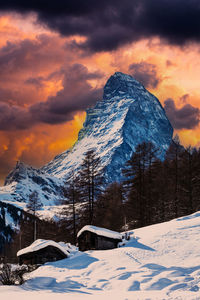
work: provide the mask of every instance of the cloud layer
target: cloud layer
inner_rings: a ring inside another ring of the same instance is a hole
[[[47,101],[34,103],[27,108],[14,105],[10,105],[0,101],[0,130],[8,130],[27,129],[38,123],[57,124],[72,120],[75,113],[80,110],[84,110],[91,105],[96,103],[96,101],[102,97],[102,89],[97,88],[93,88],[87,80],[97,79],[102,77],[102,73],[98,72],[89,72],[87,68],[80,64],[74,64],[61,69],[60,72],[63,76],[63,82],[62,80],[63,89],[58,92],[55,96],[48,97]]]
[[[148,63],[144,61],[143,61],[139,63],[134,63],[129,66],[129,70],[131,74],[132,75],[147,88],[149,87],[152,88],[156,88],[158,85],[160,81],[160,80],[157,74],[156,65]]]
[[[37,13],[39,21],[45,24],[53,30],[57,31],[66,36],[77,35],[87,36],[87,40],[78,46],[89,49],[91,51],[106,51],[113,50],[126,43],[137,41],[144,38],[159,37],[166,40],[169,43],[177,45],[183,45],[188,42],[200,41],[200,33],[199,29],[200,25],[200,4],[198,0],[176,0],[172,1],[164,0],[156,1],[158,0],[123,0],[104,0],[100,1],[86,0],[66,1],[60,0],[54,1],[50,0],[48,1],[2,0],[0,4],[0,10],[5,11],[17,11],[21,13],[28,13],[33,12]]]
[[[105,83],[106,79],[116,71],[132,74],[148,88],[154,89],[153,93],[164,103],[164,99],[168,98],[165,107],[172,124],[178,129],[181,140],[184,144],[198,145],[200,138],[199,119],[199,88],[200,69],[198,45],[191,42],[199,42],[200,37],[199,2],[187,0],[159,0],[108,0],[96,1],[92,0],[62,1],[21,1],[1,0],[0,5],[0,123],[0,178],[4,177],[13,166],[16,160],[22,160],[34,166],[40,166],[52,159],[54,155],[58,154],[72,146],[83,123],[85,114],[77,112],[83,110],[101,98],[101,88]]]
[[[165,99],[164,106],[166,113],[170,120],[174,129],[192,129],[199,125],[200,119],[200,109],[191,105],[192,104],[186,104],[179,109],[180,108],[177,108],[173,99],[170,98],[166,100]]]

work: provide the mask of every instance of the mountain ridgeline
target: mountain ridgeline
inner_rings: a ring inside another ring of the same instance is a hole
[[[92,148],[95,149],[96,154],[101,160],[101,166],[105,185],[121,181],[123,177],[122,170],[125,164],[131,157],[137,145],[143,142],[151,142],[159,151],[158,157],[163,160],[166,152],[172,141],[173,129],[158,99],[144,88],[144,86],[137,81],[132,76],[117,72],[109,78],[104,88],[103,99],[97,102],[95,106],[87,110],[87,114],[85,122],[79,133],[78,140],[72,148],[55,157],[52,161],[40,169],[37,170],[22,163],[18,163],[13,171],[8,176],[5,182],[5,186],[0,189],[0,200],[4,200],[26,202],[32,192],[36,190],[43,205],[51,205],[63,197],[63,186],[70,174],[79,170],[84,158],[85,153]]]
[[[127,160],[129,160],[137,145],[143,142],[152,142],[159,150],[159,158],[163,160],[166,152],[172,141],[173,129],[158,99],[150,93],[137,81],[132,76],[117,72],[107,80],[107,82],[104,88],[103,99],[97,102],[94,108],[88,109],[85,123],[79,133],[78,141],[70,151],[67,151],[59,155],[42,169],[45,172],[59,178],[66,178],[72,170],[76,172],[80,168],[84,155],[89,149],[94,148],[97,156],[101,157],[101,163],[106,184],[114,182],[120,182],[122,179],[122,169]]]

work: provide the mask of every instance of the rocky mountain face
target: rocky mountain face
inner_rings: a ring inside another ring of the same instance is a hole
[[[10,201],[25,202],[29,199],[30,194],[34,191],[37,191],[40,199],[43,205],[52,205],[56,203],[56,201],[63,197],[63,181],[57,178],[52,177],[41,170],[35,169],[21,162],[17,162],[15,168],[10,172],[6,178],[5,182],[5,186],[0,189],[0,200]]]
[[[67,151],[58,156],[43,168],[44,171],[59,178],[66,178],[70,171],[79,169],[86,151],[92,148],[96,150],[97,156],[100,156],[105,180],[108,183],[122,180],[122,175],[121,171],[126,161],[130,158],[136,147],[139,143],[151,141],[160,151],[159,157],[163,159],[168,148],[172,141],[173,129],[158,99],[150,93],[137,81],[129,75],[117,72],[107,80],[107,82],[104,88],[103,100],[98,101],[94,108],[88,109],[86,120],[79,134],[78,140],[74,147],[69,151]]]
[[[88,109],[85,123],[79,133],[78,141],[71,149],[57,156],[48,164],[39,170],[26,166],[20,162],[16,167],[8,176],[5,182],[5,186],[0,189],[0,200],[14,200],[26,202],[31,192],[37,189],[43,205],[51,205],[57,199],[62,197],[62,189],[63,183],[68,177],[71,171],[77,172],[83,160],[85,152],[92,148],[96,149],[96,155],[100,157],[106,184],[116,181],[120,181],[122,177],[121,171],[124,165],[134,152],[135,148],[139,143],[151,141],[160,151],[159,157],[163,159],[168,148],[172,141],[173,129],[158,99],[150,93],[137,81],[129,75],[117,72],[107,80],[104,90],[103,99],[97,102],[94,108]]]

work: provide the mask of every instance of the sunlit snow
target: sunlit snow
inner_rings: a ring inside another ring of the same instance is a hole
[[[9,299],[13,297],[21,299],[55,299],[127,299],[131,300],[134,299],[174,299],[178,300],[185,299],[200,299],[200,253],[199,249],[200,241],[200,211],[192,215],[176,219],[171,221],[142,228],[131,231],[131,239],[127,241],[125,246],[111,250],[79,252],[74,252],[69,258],[51,263],[47,263],[31,273],[29,275],[25,284],[18,287],[0,287],[0,292],[3,299]]]

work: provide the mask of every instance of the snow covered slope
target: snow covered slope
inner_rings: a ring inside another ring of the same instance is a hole
[[[27,202],[31,193],[37,190],[42,205],[55,205],[56,201],[63,197],[62,190],[63,185],[63,181],[50,175],[45,173],[44,171],[33,168],[21,162],[17,162],[16,167],[10,172],[5,181],[5,186],[0,188],[0,200],[5,201],[10,201],[16,203],[23,208],[23,202]],[[22,202],[22,206],[18,203],[18,202]]]
[[[22,210],[8,203],[5,203],[0,201],[0,252],[1,254],[5,243],[12,240],[12,237],[15,231],[17,231],[19,228],[20,218],[22,215]]]
[[[185,299],[200,299],[200,236],[199,232],[200,224],[200,212],[168,222],[138,229],[133,232],[130,239],[125,246],[113,250],[97,251],[77,252],[69,258],[52,263],[47,263],[30,274],[29,280],[21,287],[17,288],[6,288],[0,287],[0,292],[3,297],[16,294],[20,297],[23,296],[33,300],[35,296],[45,299],[53,294],[52,299],[62,299],[62,294],[69,299],[150,299],[174,299],[178,300]]]
[[[87,110],[87,116],[83,128],[79,133],[78,141],[72,149],[61,154],[43,168],[44,171],[59,178],[66,178],[70,172],[78,170],[83,159],[85,152],[94,147],[97,155],[101,157],[101,163],[104,169],[104,177],[106,182],[109,183],[116,181],[120,181],[122,177],[121,170],[126,162],[131,156],[136,147],[139,143],[151,141],[154,145],[160,149],[160,158],[163,159],[166,151],[171,143],[172,140],[173,130],[158,99],[147,91],[139,82],[129,75],[124,74],[120,72],[116,72],[107,82],[104,88],[103,100],[97,102],[95,107]]]

